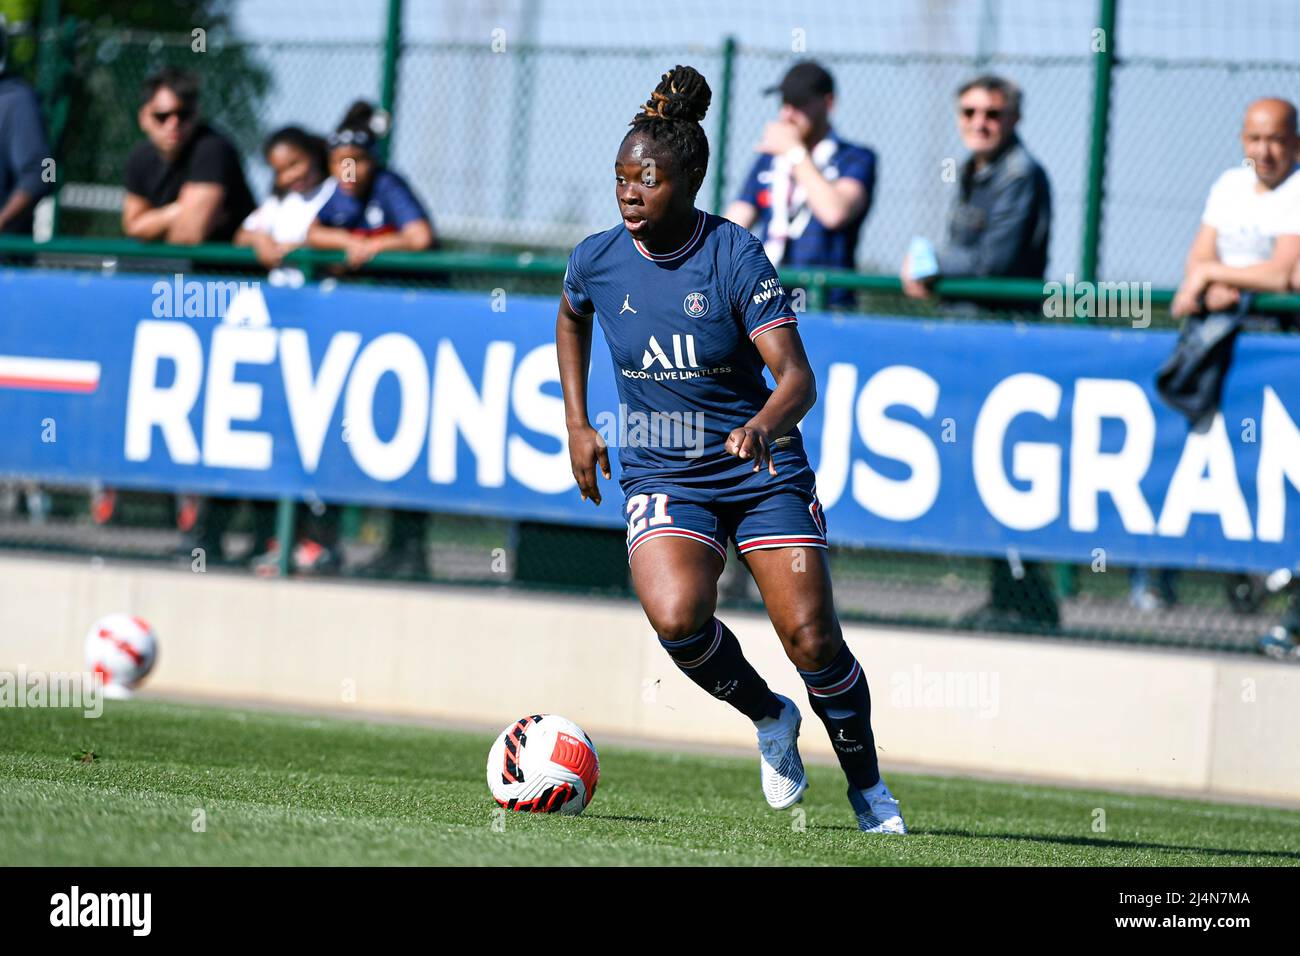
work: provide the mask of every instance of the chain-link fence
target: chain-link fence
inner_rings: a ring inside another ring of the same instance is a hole
[[[929,12],[915,21],[897,2],[841,12],[840,21],[794,12],[755,25],[730,3],[708,14],[711,25],[730,17],[739,42],[678,26],[671,38],[658,26],[630,38],[612,29],[594,44],[579,19],[529,23],[526,5],[488,12],[452,4],[408,5],[400,43],[386,44],[380,3],[349,10],[330,3],[318,17],[358,28],[306,29],[319,8],[297,5],[266,39],[235,29],[207,36],[200,52],[191,34],[109,30],[82,22],[44,35],[68,67],[44,91],[48,103],[70,101],[60,146],[61,234],[116,237],[125,154],[140,137],[135,118],[140,82],[162,64],[182,65],[202,75],[204,113],[240,147],[255,195],[265,195],[270,177],[258,150],[266,133],[290,123],[325,132],[358,97],[377,101],[387,57],[398,65],[390,159],[427,204],[449,248],[565,255],[575,242],[614,220],[610,164],[627,124],[665,69],[688,62],[709,77],[716,97],[707,123],[714,159],[699,204],[712,208],[733,198],[754,158],[753,147],[777,103],[763,94],[795,59],[813,55],[835,74],[838,93],[833,120],[840,134],[877,151],[880,177],[856,257],[861,272],[893,275],[912,235],[940,236],[955,186],[942,170],[961,154],[952,108],[956,86],[979,71],[1005,73],[1026,91],[1022,138],[1050,174],[1055,202],[1048,277],[1063,279],[1082,262],[1096,59],[1092,4],[1007,2],[976,5],[984,14]],[[1099,252],[1100,277],[1175,285],[1212,179],[1241,158],[1236,132],[1249,99],[1300,89],[1300,63],[1216,56],[1204,39],[1234,24],[1203,4],[1191,4],[1193,24],[1172,32],[1162,14],[1121,3],[1114,72]],[[837,548],[830,554],[844,614],[874,620],[1246,650],[1281,619],[1296,627],[1295,594],[1282,582],[1232,575],[1107,570]],[[291,561],[302,572],[564,588],[586,593],[629,594],[622,532],[307,503],[295,515],[309,547]],[[12,482],[0,487],[0,544],[126,558],[192,560],[198,546],[209,563],[273,574],[278,505]],[[558,294],[557,277],[481,272],[440,278],[454,288]],[[1300,9],[1258,1],[1236,9],[1242,21],[1267,6],[1266,34],[1300,36]],[[892,292],[863,292],[859,310],[944,316],[945,305],[918,305]],[[724,601],[757,606],[757,594],[733,553],[722,587]],[[170,271],[174,264],[120,259],[115,268]],[[811,16],[804,48],[781,42]],[[912,46],[893,46],[883,37],[911,37]],[[1167,312],[1156,310],[1153,325],[1170,325]]]
[[[875,149],[879,162],[877,187],[856,258],[863,272],[894,274],[911,236],[940,236],[957,185],[943,171],[963,156],[953,114],[954,89],[977,72],[1000,72],[1018,83],[1026,96],[1021,138],[1050,174],[1054,202],[1048,278],[1080,271],[1097,42],[1116,47],[1100,243],[1100,277],[1175,285],[1210,184],[1219,173],[1241,159],[1237,137],[1244,108],[1252,98],[1300,87],[1300,64],[1287,60],[1214,59],[1196,55],[1196,29],[1171,30],[1135,4],[1120,4],[1117,35],[1098,42],[1077,5],[1060,4],[1056,23],[1030,18],[1020,3],[991,4],[1005,33],[1024,20],[1031,35],[1003,44],[1012,50],[1036,46],[1053,52],[932,52],[944,45],[933,36],[917,37],[917,49],[865,52],[847,35],[801,51],[739,43],[637,46],[609,37],[602,46],[528,44],[509,34],[495,47],[490,17],[481,17],[476,41],[406,39],[390,51],[373,23],[356,38],[261,40],[214,32],[197,53],[191,34],[152,34],[79,25],[72,45],[46,40],[73,64],[63,88],[46,92],[73,100],[62,147],[64,234],[115,234],[123,162],[140,135],[135,118],[140,82],[159,65],[182,65],[204,77],[204,113],[241,148],[255,193],[265,195],[270,179],[258,147],[270,131],[289,123],[328,132],[359,97],[377,101],[386,55],[397,59],[391,162],[414,185],[452,246],[565,251],[584,236],[609,226],[615,210],[608,169],[626,125],[667,67],[688,61],[710,78],[716,96],[707,123],[715,160],[701,194],[701,205],[721,205],[734,196],[755,157],[753,147],[778,103],[764,93],[796,58],[814,56],[835,74],[838,94],[832,121],[842,136]],[[1300,35],[1300,7],[1269,25]],[[865,32],[874,26],[871,16],[858,10],[848,18]],[[948,27],[976,33],[980,24],[956,19]],[[1141,55],[1129,55],[1128,29]]]

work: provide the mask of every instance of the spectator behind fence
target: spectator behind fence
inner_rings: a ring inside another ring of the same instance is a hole
[[[779,84],[764,91],[781,93],[782,102],[777,119],[766,124],[757,157],[738,196],[725,211],[727,218],[747,229],[756,226],[769,260],[778,267],[827,267],[853,270],[859,235],[870,206],[875,181],[876,157],[871,149],[842,140],[832,129],[829,120],[835,100],[832,74],[815,62],[805,61],[793,65]],[[826,301],[832,307],[852,307],[855,298],[851,289],[829,289]]]
[[[998,76],[984,75],[965,83],[957,92],[957,126],[968,155],[957,173],[957,198],[949,214],[946,239],[936,250],[925,240],[915,240],[904,260],[901,279],[905,294],[920,298],[929,296],[929,284],[941,276],[1006,277],[1044,277],[1051,221],[1050,183],[1044,170],[1023,146],[1015,132],[1021,113],[1022,94],[1015,84]],[[992,561],[989,602],[963,620],[966,625],[978,628],[997,628],[1022,624],[1034,627],[1056,627],[1059,623],[1059,609],[1045,564],[996,560]]]
[[[314,248],[344,250],[348,267],[359,268],[382,251],[420,251],[434,248],[436,238],[429,215],[403,178],[385,166],[375,151],[381,126],[371,105],[361,100],[350,107],[343,121],[329,139],[330,170],[339,186],[320,210],[308,233],[308,243]]]
[[[50,150],[42,123],[36,94],[24,80],[7,73],[7,34],[3,16],[0,16],[0,233],[30,235],[32,231],[34,207],[38,201],[54,189],[53,177],[45,175],[47,161],[51,160]]]
[[[125,162],[122,228],[126,235],[140,240],[184,244],[229,240],[254,207],[236,149],[225,137],[200,120],[198,81],[192,74],[174,67],[165,67],[145,78],[137,121],[147,139],[133,147]],[[238,506],[238,500],[182,495],[177,498],[177,525],[184,535],[178,553],[185,557],[201,550],[209,561],[224,560],[223,538]],[[91,515],[96,524],[107,524],[115,518],[118,502],[114,489],[97,487],[92,490]],[[254,513],[254,554],[265,549],[271,532],[263,514]]]
[[[328,174],[328,151],[324,139],[292,125],[273,132],[264,143],[263,154],[274,175],[271,195],[245,219],[235,236],[235,244],[254,248],[259,262],[269,270],[268,281],[273,285],[302,286],[306,278],[300,270],[282,265],[287,254],[305,243],[308,231],[320,208],[334,192],[336,183]],[[340,566],[339,540],[339,511],[317,502],[312,508],[305,504],[297,505],[297,536],[291,556],[291,568],[298,574],[336,573]],[[259,576],[273,576],[279,573],[280,543],[272,537],[265,551],[253,557],[252,567]],[[252,503],[256,527],[274,526],[276,503],[259,501]]]
[[[269,270],[268,279],[272,285],[301,286],[305,279],[301,270],[283,267],[284,256],[306,243],[308,232],[321,208],[335,191],[336,183],[329,175],[328,149],[324,139],[292,126],[273,132],[263,145],[263,154],[274,175],[271,195],[245,219],[234,237],[234,244],[253,248],[260,263]]]
[[[957,93],[957,121],[959,134],[969,154],[957,174],[958,195],[948,217],[946,238],[936,250],[926,239],[916,239],[904,260],[901,278],[905,294],[922,299],[930,294],[929,286],[939,277],[1007,277],[1044,278],[1051,223],[1051,195],[1048,175],[1022,144],[1015,130],[1021,116],[1023,97],[1017,85],[998,76],[984,75],[965,83]]]
[[[187,245],[203,242],[229,242],[254,205],[237,152],[228,139],[200,120],[198,78],[172,66],[165,66],[145,80],[137,119],[147,142],[137,143],[126,159],[126,199],[122,206],[122,229],[130,238]],[[186,494],[177,498],[177,524],[183,535],[179,554],[189,555],[201,550],[211,562],[225,559],[225,533],[240,503],[230,498],[203,498]],[[117,496],[112,489],[97,489],[90,509],[98,523],[108,523],[116,510]],[[264,511],[253,511],[253,555],[268,548],[272,525]]]
[[[1265,654],[1279,659],[1300,660],[1300,575],[1296,575],[1291,569],[1275,571],[1269,578],[1269,590],[1283,590],[1288,598],[1281,622],[1260,638],[1259,647]],[[1300,261],[1298,261],[1290,276],[1289,291],[1300,295]],[[1292,315],[1288,327],[1291,332],[1297,331],[1296,316]],[[1292,132],[1295,133],[1295,110],[1293,105],[1290,112]],[[1297,178],[1295,169],[1286,182],[1293,183]],[[1247,142],[1248,152],[1251,145]]]
[[[34,209],[37,202],[55,188],[52,178],[44,175],[50,154],[35,93],[26,82],[7,73],[7,27],[4,16],[0,13],[0,234],[31,235]],[[21,490],[30,520],[34,523],[43,522],[50,508],[50,498],[36,482],[0,482],[0,512],[16,509],[17,493]],[[6,258],[0,254],[0,263]]]
[[[1217,411],[1223,379],[1231,360],[1236,335],[1245,324],[1251,291],[1285,291],[1300,254],[1300,175],[1296,174],[1297,127],[1295,107],[1287,101],[1269,98],[1248,105],[1240,135],[1245,161],[1226,170],[1211,187],[1198,231],[1187,254],[1184,277],[1172,302],[1171,313],[1184,320],[1174,352],[1157,373],[1157,389],[1167,402],[1187,416],[1192,427],[1207,425]],[[1154,579],[1149,569],[1135,569],[1131,576],[1133,604],[1140,608],[1172,604],[1176,599],[1177,572],[1162,569]],[[1276,317],[1261,317],[1256,320],[1268,328],[1289,324]],[[1288,628],[1284,627],[1271,638],[1285,642]]]
[[[122,229],[131,238],[180,244],[195,244],[207,241],[228,242],[254,206],[235,147],[222,135],[200,120],[198,83],[193,75],[173,67],[166,67],[150,75],[144,83],[138,123],[148,140],[137,144],[126,159],[124,182],[127,193],[123,206]]]
[[[380,252],[391,250],[421,251],[432,248],[437,241],[429,215],[402,177],[384,166],[375,149],[381,126],[371,105],[362,100],[352,105],[330,140],[330,169],[339,186],[320,211],[308,234],[308,244],[315,248],[345,250],[348,267],[359,268]],[[393,510],[388,535],[379,555],[358,569],[356,573],[411,578],[428,577],[425,545],[428,517],[423,511]],[[418,273],[406,273],[412,277],[429,278]]]
[[[1242,291],[1286,291],[1300,255],[1300,177],[1296,157],[1299,146],[1296,106],[1285,100],[1271,98],[1256,100],[1247,108],[1241,135],[1245,161],[1226,170],[1212,186],[1203,212],[1201,224],[1187,257],[1184,276],[1170,309],[1178,317],[1232,310],[1238,305]]]

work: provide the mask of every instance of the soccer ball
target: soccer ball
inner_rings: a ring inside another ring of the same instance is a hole
[[[150,625],[141,618],[115,612],[103,617],[93,624],[86,636],[86,666],[91,672],[102,675],[106,694],[111,697],[128,697],[154,666],[157,654],[157,639]]]
[[[599,760],[593,742],[576,724],[558,715],[540,714],[519,719],[505,728],[490,749],[487,764],[487,781],[493,796],[500,805],[508,810],[541,813],[580,814],[593,797],[599,777]]]

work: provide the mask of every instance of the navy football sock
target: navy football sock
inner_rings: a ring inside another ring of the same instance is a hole
[[[661,644],[683,673],[713,696],[728,703],[753,720],[778,716],[782,706],[763,679],[745,659],[738,641],[732,632],[716,618],[712,618],[698,633],[677,641],[660,640]]]
[[[807,686],[811,707],[826,727],[842,768],[851,786],[861,790],[874,786],[880,779],[875,745],[870,723],[870,696],[866,677],[848,646],[844,644],[833,662],[822,670],[798,672]]]

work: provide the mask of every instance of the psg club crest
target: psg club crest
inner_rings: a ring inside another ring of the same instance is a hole
[[[683,304],[684,311],[691,317],[700,317],[707,313],[708,309],[708,299],[700,292],[691,292],[686,297]]]

